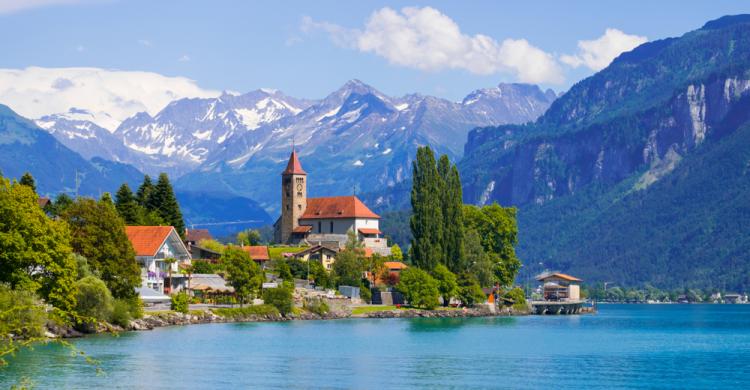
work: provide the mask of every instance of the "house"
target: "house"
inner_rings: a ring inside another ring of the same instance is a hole
[[[264,269],[266,268],[266,264],[270,259],[268,248],[267,246],[244,246],[240,248],[247,253],[253,261],[254,261]]]
[[[274,225],[274,236],[277,243],[320,245],[329,246],[333,244],[342,249],[348,240],[348,233],[353,232],[366,248],[385,256],[390,254],[390,250],[379,229],[380,216],[374,213],[356,195],[311,198],[307,197],[307,174],[303,169],[296,151],[292,150],[286,169],[281,173],[281,215]]]
[[[582,280],[572,276],[558,272],[551,272],[542,274],[536,277],[536,280],[543,283],[543,299],[547,301],[580,301],[580,284]]]
[[[208,229],[189,229],[185,228],[185,242],[188,247],[198,244],[203,240],[212,240],[213,238],[210,233]]]
[[[216,262],[223,254],[214,250],[198,246],[199,245],[189,245],[188,248],[190,252],[191,258],[194,260],[198,259],[203,260],[207,260],[211,262]]]
[[[136,258],[141,268],[142,286],[152,289],[159,293],[166,294],[177,291],[187,287],[187,275],[180,274],[180,267],[191,263],[191,257],[189,252],[182,240],[174,228],[170,226],[126,226],[126,233],[136,253]],[[175,259],[170,264],[169,259]]]
[[[368,272],[367,278],[376,285],[380,285],[384,284],[393,285],[397,284],[399,280],[401,272],[409,266],[401,262],[395,261],[387,261],[383,263],[386,273],[383,275],[372,275]]]
[[[338,250],[322,245],[315,245],[293,255],[294,257],[303,261],[316,261],[322,264],[326,270],[331,270],[337,254]]]
[[[37,200],[38,205],[40,208],[44,208],[51,205],[52,203],[49,197],[39,197]]]
[[[724,295],[724,301],[727,303],[734,304],[747,303],[748,299],[746,295],[743,295],[735,293],[728,293]]]

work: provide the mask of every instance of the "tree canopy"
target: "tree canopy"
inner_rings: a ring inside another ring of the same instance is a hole
[[[75,305],[75,292],[74,283],[76,275],[76,263],[72,255],[68,228],[64,222],[50,219],[38,206],[37,196],[29,185],[11,184],[9,180],[0,177],[0,282],[8,283],[13,288],[20,288],[37,293],[49,303],[64,310],[71,310]]]
[[[227,282],[234,288],[241,305],[249,298],[254,295],[259,291],[263,281],[263,274],[261,269],[255,262],[251,260],[248,254],[240,248],[235,246],[230,245],[224,251],[221,258],[221,262],[225,267],[227,274]]]
[[[98,201],[88,198],[77,198],[63,213],[61,218],[69,224],[71,235],[71,244],[75,252],[85,257],[92,268],[97,271],[115,298],[127,298],[135,295],[134,287],[141,286],[140,269],[135,259],[135,252],[125,232],[125,226],[112,203],[104,201]]]

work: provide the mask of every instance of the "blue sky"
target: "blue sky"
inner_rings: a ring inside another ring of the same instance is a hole
[[[278,2],[224,1],[196,2],[190,1],[0,0],[0,68],[18,69],[30,66],[53,67],[93,67],[109,69],[146,71],[194,79],[201,88],[244,92],[261,87],[277,88],[294,97],[321,98],[348,80],[356,77],[390,95],[418,92],[459,100],[473,89],[492,86],[499,82],[534,81],[560,91],[595,71],[586,62],[578,42],[601,38],[607,29],[616,29],[627,37],[655,39],[680,35],[722,15],[742,13],[749,7],[739,1],[629,1],[620,3],[596,1],[525,1],[511,2],[489,1],[389,1],[385,2],[299,1]],[[476,61],[437,57],[423,64],[421,53],[407,59],[415,48],[405,47],[403,52],[391,52],[392,41],[379,41],[379,31],[390,31],[392,39],[398,39],[397,25],[408,17],[403,7],[414,7],[416,14],[428,7],[435,12],[425,16],[430,28],[429,16],[454,23],[466,41],[475,44],[477,33],[490,41],[490,49],[475,50],[448,48],[449,53],[480,57]],[[552,66],[527,75],[532,56],[513,61],[518,52],[544,56]],[[387,7],[393,11],[377,23],[383,30],[366,28],[375,13]],[[362,41],[367,35],[377,41]]]

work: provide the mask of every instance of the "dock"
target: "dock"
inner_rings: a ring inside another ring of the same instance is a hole
[[[586,313],[593,312],[593,308],[583,306],[587,302],[583,300],[575,300],[569,301],[531,301],[533,313],[539,315],[566,315]]]

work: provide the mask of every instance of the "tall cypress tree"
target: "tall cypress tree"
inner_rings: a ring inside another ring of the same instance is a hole
[[[413,173],[413,182],[411,195],[412,213],[410,225],[413,236],[411,250],[412,260],[415,265],[426,270],[431,270],[438,264],[443,262],[442,240],[443,236],[443,216],[441,208],[440,191],[440,180],[434,155],[431,149],[427,146],[418,148],[416,160],[412,163]]]
[[[457,273],[465,271],[468,267],[465,253],[464,242],[463,202],[460,176],[456,166],[452,165],[445,179],[445,194],[443,206],[444,222],[444,239],[443,241],[446,265],[452,272]]]
[[[156,211],[164,221],[175,228],[182,238],[185,233],[185,227],[181,211],[169,179],[166,173],[161,173],[157,182],[150,194],[148,198],[147,205],[148,209]]]
[[[136,225],[140,223],[139,205],[136,199],[127,183],[124,183],[118,190],[115,196],[115,205],[118,212],[125,222],[126,225]]]
[[[143,207],[147,207],[151,193],[153,190],[153,184],[151,179],[149,175],[144,175],[144,181],[138,189],[136,195],[136,199],[139,205]]]

